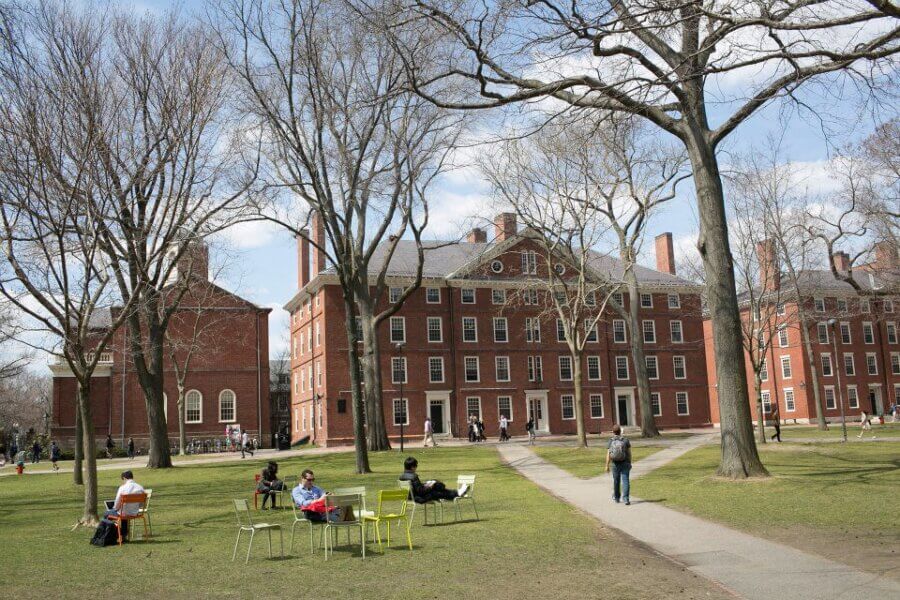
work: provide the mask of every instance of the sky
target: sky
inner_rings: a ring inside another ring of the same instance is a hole
[[[825,134],[816,114],[808,111],[804,113],[775,104],[759,112],[735,131],[720,150],[720,162],[726,168],[731,155],[762,147],[770,135],[781,138],[784,158],[799,162],[811,185],[827,185],[828,162],[836,147],[864,136],[872,130],[875,122],[894,115],[873,115],[851,99],[829,108],[829,136]],[[288,347],[288,316],[282,307],[297,292],[296,247],[293,238],[272,225],[253,223],[235,227],[223,236],[229,250],[229,267],[220,280],[226,288],[255,303],[272,309],[269,319],[270,339],[270,357],[275,358]],[[455,237],[480,218],[490,220],[504,208],[492,200],[487,186],[474,168],[462,168],[447,175],[433,188],[429,238]],[[690,183],[682,188],[684,192],[655,215],[648,228],[642,262],[653,266],[652,238],[667,230],[674,234],[676,256],[692,249],[698,228],[692,193]],[[145,0],[135,5],[135,10],[164,10],[177,4],[163,0]],[[202,2],[192,0],[178,3],[189,14],[202,6]],[[479,136],[490,137],[491,130],[479,131]],[[713,109],[713,123],[719,117]]]

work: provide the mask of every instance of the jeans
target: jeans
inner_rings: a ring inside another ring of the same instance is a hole
[[[613,498],[617,501],[621,498],[627,501],[629,500],[630,486],[629,476],[632,465],[627,461],[612,462],[611,469],[613,481]]]

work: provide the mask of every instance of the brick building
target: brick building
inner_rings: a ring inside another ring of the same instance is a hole
[[[408,427],[407,435],[421,437],[423,420],[430,415],[437,435],[466,436],[468,414],[479,414],[493,436],[501,413],[508,415],[512,435],[523,435],[529,415],[534,417],[539,432],[575,433],[574,402],[570,357],[553,321],[537,317],[545,311],[545,296],[540,290],[522,291],[548,268],[530,232],[518,232],[514,214],[497,216],[494,241],[488,243],[485,231],[474,229],[465,243],[433,245],[426,251],[422,285],[379,331],[385,419],[390,437],[399,437],[401,420]],[[340,444],[352,441],[352,414],[343,300],[336,276],[314,245],[298,240],[298,293],[284,306],[291,314],[291,385],[294,441],[308,436],[319,444]],[[710,424],[699,287],[675,275],[671,234],[657,238],[657,271],[638,266],[646,351],[655,378],[650,382],[660,427],[706,426]],[[609,430],[615,422],[632,426],[640,421],[631,355],[622,330],[624,322],[609,316],[602,318],[585,352],[583,398],[587,431]],[[415,258],[414,243],[401,241],[390,264],[387,280],[392,289],[383,302],[389,302],[413,281]],[[620,262],[596,254],[590,266],[605,272],[621,270]],[[314,220],[312,238],[324,240],[321,225]],[[506,300],[511,293],[525,300],[512,308]]]
[[[169,328],[169,341],[165,350],[165,382],[166,412],[172,447],[176,447],[178,434],[177,410],[178,388],[172,357],[181,365],[188,364],[185,379],[186,430],[188,441],[223,436],[226,426],[241,427],[265,445],[270,444],[268,334],[268,308],[261,308],[208,281],[208,249],[200,244],[192,249],[190,268],[180,269],[189,279],[189,287]],[[147,448],[149,432],[144,396],[131,360],[127,342],[127,329],[123,326],[115,333],[94,374],[91,391],[94,425],[99,445],[109,433],[120,444],[132,435],[138,447]],[[65,363],[54,363],[49,366],[53,376],[51,436],[65,446],[71,446],[75,432],[75,400],[77,382]],[[114,307],[99,310],[91,318],[98,331],[110,326]],[[193,353],[189,363],[184,362],[190,347]]]
[[[274,436],[279,435],[285,436],[285,440],[290,440],[291,418],[290,362],[286,359],[269,360],[270,370],[270,377],[269,396],[271,425],[270,430],[273,436],[272,444],[275,444]]]
[[[900,402],[900,341],[897,336],[900,319],[897,293],[898,271],[897,248],[889,244],[878,244],[874,263],[853,267],[852,276],[860,288],[859,292],[849,283],[835,278],[830,270],[807,270],[799,273],[800,295],[783,287],[775,254],[763,242],[757,250],[760,260],[760,268],[769,270],[759,280],[770,282],[766,291],[779,300],[775,310],[761,311],[755,318],[746,301],[742,306],[741,317],[746,323],[753,318],[755,323],[771,315],[769,330],[775,332],[767,351],[761,386],[764,410],[768,414],[771,405],[777,403],[783,421],[801,423],[816,422],[816,412],[811,383],[811,369],[816,368],[825,417],[830,421],[840,421],[840,402],[848,419],[857,419],[862,409],[872,414],[883,415],[892,402]],[[717,424],[719,420],[710,320],[705,320],[704,326],[707,343],[707,369],[710,375],[711,418]],[[803,343],[798,307],[808,316],[808,331],[815,363],[810,365]],[[745,355],[752,415],[757,420],[753,372],[749,356]],[[849,257],[844,253],[837,253],[834,258],[837,271],[848,273]],[[757,330],[767,325],[759,323]]]

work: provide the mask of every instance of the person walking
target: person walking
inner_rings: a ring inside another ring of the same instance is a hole
[[[526,432],[527,430],[530,445],[534,445],[535,439],[534,423],[534,419],[530,418],[526,425]]]
[[[49,452],[49,456],[52,464],[52,468],[55,473],[59,473],[59,468],[58,464],[57,464],[61,457],[61,452],[59,447],[56,441],[51,441]]]
[[[245,458],[245,453],[249,453],[253,457],[254,453],[250,443],[250,438],[248,432],[244,431],[241,438],[241,453],[242,459]]]
[[[612,498],[614,502],[619,503],[621,497],[625,505],[630,505],[630,483],[629,479],[632,463],[631,444],[627,437],[621,435],[621,428],[618,424],[613,429],[613,434],[608,443],[605,469],[608,473],[612,464],[613,494]]]
[[[508,419],[505,414],[501,416],[499,424],[500,428],[500,436],[499,441],[503,442],[509,440],[508,431]]]
[[[778,442],[781,443],[780,425],[780,413],[779,406],[776,400],[771,406],[770,414],[773,421],[773,425],[775,429],[775,433],[772,435],[771,439],[773,440],[777,439]]]
[[[108,434],[105,444],[106,448],[106,454],[108,459],[113,458],[113,451],[115,447],[115,444],[110,434]]]
[[[469,442],[472,443],[476,441],[476,435],[475,416],[471,414],[468,421],[468,434]]]
[[[32,447],[32,464],[36,464],[39,463],[42,449],[39,442],[36,438]]]
[[[424,425],[424,442],[423,447],[427,448],[430,440],[432,447],[437,447],[434,436],[433,424],[430,417],[426,417]]]
[[[134,442],[133,437],[129,437],[127,444],[127,454],[129,459],[133,460],[135,456],[135,446]]]
[[[864,409],[861,413],[860,423],[861,427],[860,433],[857,437],[861,439],[866,431],[872,431],[871,419],[866,411]],[[874,434],[871,439],[875,439]]]

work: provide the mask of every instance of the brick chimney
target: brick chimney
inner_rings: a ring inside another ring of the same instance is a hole
[[[875,244],[875,269],[879,271],[891,271],[900,267],[900,260],[898,260],[898,249],[891,241],[882,241]]]
[[[655,240],[656,267],[657,271],[674,275],[676,272],[672,233],[666,232],[657,236]]]
[[[832,257],[833,263],[837,271],[842,272],[848,272],[850,265],[849,254],[841,251],[836,251]]]
[[[309,233],[308,229],[302,229],[301,234],[296,237],[297,242],[298,276],[298,286],[301,290],[310,282],[310,252]]]
[[[312,231],[310,239],[312,243],[311,251],[312,263],[310,277],[315,277],[317,274],[325,269],[325,252],[316,247],[317,245],[323,248],[327,246],[324,223],[317,210],[311,213],[311,225]]]
[[[517,219],[515,213],[500,213],[494,218],[495,232],[495,237],[497,242],[503,241],[516,235],[517,231]]]
[[[177,273],[179,277],[185,277],[189,276],[194,279],[204,280],[208,280],[209,276],[209,252],[207,244],[202,241],[190,241],[187,247],[177,265]]]
[[[760,275],[760,285],[767,291],[778,290],[780,287],[780,272],[774,240],[768,239],[757,244],[756,250],[759,263]]]
[[[486,243],[487,239],[486,232],[481,228],[476,227],[471,230],[467,236],[467,243]]]

